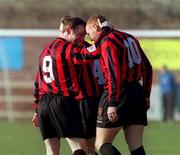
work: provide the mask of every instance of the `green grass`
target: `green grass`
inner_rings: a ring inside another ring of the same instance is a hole
[[[170,124],[157,122],[151,122],[150,121],[149,126],[146,127],[144,133],[144,144],[147,154],[148,155],[179,155],[180,153],[180,147],[179,149],[180,141],[180,124],[179,122]],[[126,155],[130,155],[130,153],[128,151],[127,146],[125,143],[123,136],[119,134],[115,141],[115,145],[122,149],[121,153]]]
[[[38,129],[33,128],[30,122],[24,122],[8,123],[4,121],[1,121],[0,126],[0,155],[44,155],[45,153],[45,149]],[[145,131],[144,140],[144,144],[148,155],[164,155],[168,154],[173,155],[179,155],[180,153],[180,147],[179,149],[180,141],[180,124],[179,122],[171,124],[160,123],[156,122],[150,122],[148,127],[146,127]],[[114,142],[117,147],[120,148],[123,155],[130,155],[126,144],[122,135],[122,130]],[[61,145],[61,151],[63,155],[71,155],[71,151],[65,140],[62,140]]]

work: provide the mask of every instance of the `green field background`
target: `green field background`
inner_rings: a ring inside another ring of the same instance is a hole
[[[163,65],[167,65],[169,69],[178,70],[180,69],[180,40],[178,39],[141,39],[140,42],[143,48],[152,64],[154,69],[161,69],[159,68]]]
[[[44,145],[41,139],[40,133],[38,128],[33,128],[30,121],[21,123],[23,122],[10,123],[3,121],[1,121],[0,126],[0,155],[45,155],[45,150]],[[169,124],[157,122],[151,122],[148,124],[150,125],[145,128],[144,139],[144,143],[147,153],[147,155],[179,155],[180,153],[180,123],[178,122]],[[130,155],[128,151],[127,145],[125,143],[122,132],[120,132],[120,133],[116,139],[115,139],[114,143],[121,151],[123,155]],[[69,147],[64,139],[62,139],[61,146],[61,155],[72,155],[71,151]]]

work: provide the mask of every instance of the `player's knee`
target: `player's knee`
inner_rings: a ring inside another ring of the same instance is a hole
[[[132,151],[131,150],[131,155],[146,155],[145,151],[143,146],[142,146],[138,148]]]
[[[77,149],[79,150],[75,150],[73,154],[74,155],[86,155],[85,151],[81,149]]]
[[[46,148],[46,155],[59,155],[59,148],[53,147],[55,148]]]
[[[96,138],[95,145],[96,150],[98,150],[99,151],[101,146],[106,143],[108,142],[105,142],[101,139],[100,138]]]
[[[109,154],[117,155],[121,155],[121,153],[110,143],[106,143],[104,144],[100,147],[99,152],[103,155],[111,155]]]
[[[96,150],[98,150],[99,151],[101,146],[102,145],[96,142],[95,145]]]

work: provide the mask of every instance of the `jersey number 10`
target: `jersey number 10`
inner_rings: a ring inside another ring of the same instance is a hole
[[[139,50],[136,43],[133,39],[129,37],[129,38],[126,39],[128,40],[124,40],[124,44],[127,49],[128,54],[128,58],[129,64],[128,62],[129,68],[135,67],[134,66],[134,64],[140,64],[141,62],[141,58]]]

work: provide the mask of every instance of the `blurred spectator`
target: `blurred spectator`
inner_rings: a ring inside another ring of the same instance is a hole
[[[164,66],[162,66],[160,74],[160,86],[162,98],[163,110],[164,110],[163,115],[163,120],[166,122],[170,122],[174,120],[174,113],[175,105],[175,101],[177,86],[174,76],[171,71],[170,72],[165,64]]]

